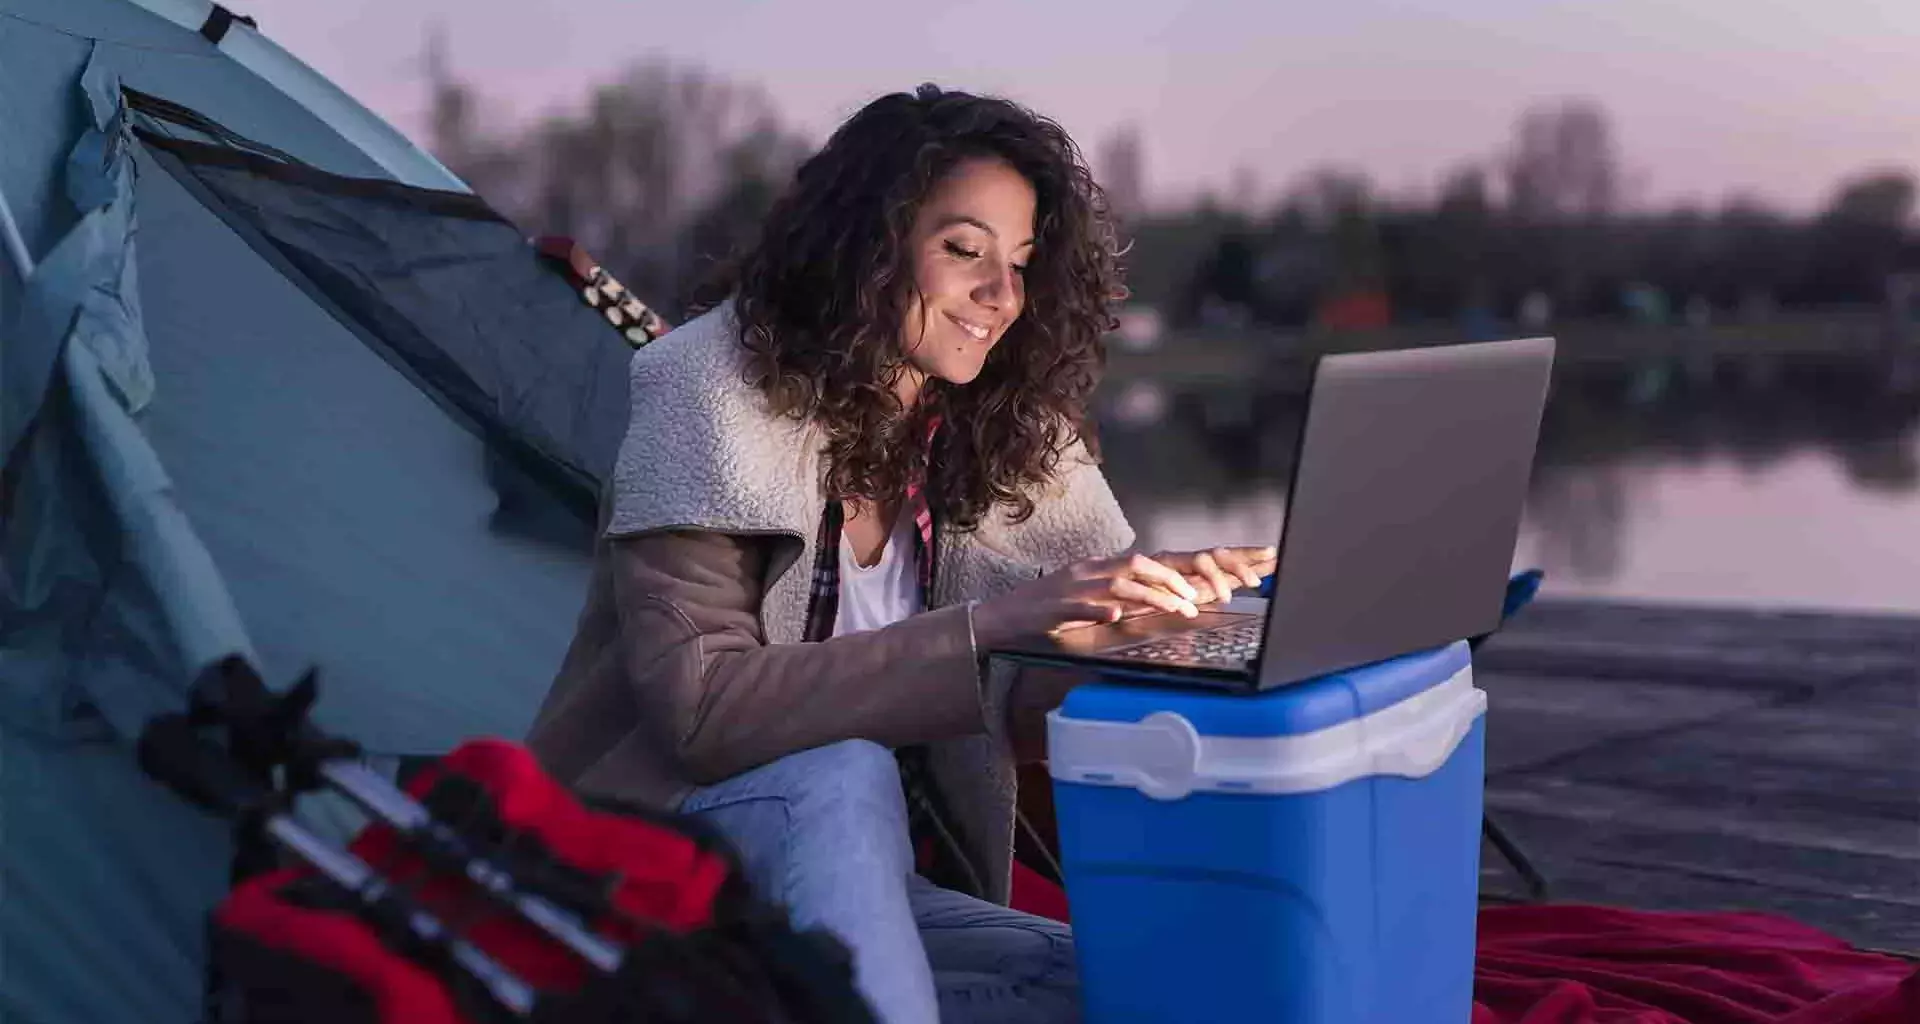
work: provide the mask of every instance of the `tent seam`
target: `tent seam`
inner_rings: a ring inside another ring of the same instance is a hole
[[[0,17],[74,39],[139,51],[171,54],[208,59],[219,55],[160,46],[145,45],[106,37],[86,35],[11,12],[0,11]]]

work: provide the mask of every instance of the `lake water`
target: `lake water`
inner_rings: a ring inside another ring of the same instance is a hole
[[[1909,373],[1869,362],[1799,357],[1786,360],[1733,360],[1686,369],[1663,363],[1584,368],[1556,379],[1514,565],[1547,570],[1547,594],[1659,602],[1920,613],[1920,388]],[[1109,476],[1147,545],[1157,549],[1199,547],[1219,543],[1272,543],[1284,514],[1284,485],[1299,415],[1298,396],[1254,385],[1229,395],[1168,394],[1138,383],[1105,396],[1103,431]]]

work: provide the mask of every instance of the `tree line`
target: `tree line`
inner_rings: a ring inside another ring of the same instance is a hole
[[[1141,145],[1137,131],[1123,129],[1097,147],[1095,166],[1122,217],[1132,298],[1174,326],[1209,324],[1256,328],[1514,319],[1764,317],[1776,310],[1881,303],[1920,273],[1920,231],[1915,230],[1916,180],[1907,169],[1870,171],[1840,183],[1818,213],[1796,216],[1741,197],[1714,208],[1640,209],[1626,201],[1630,190],[1608,117],[1591,101],[1539,105],[1522,113],[1504,153],[1455,171],[1431,199],[1387,196],[1361,173],[1330,168],[1307,175],[1265,211],[1208,199],[1181,210],[1151,210],[1142,203]],[[438,51],[431,54],[430,146],[447,165],[529,233],[571,235],[652,304],[675,318],[714,265],[744,244],[812,142],[786,125],[767,92],[694,67],[651,60],[592,90],[581,107],[528,124],[505,126],[476,89],[453,76]]]
[[[1224,320],[1262,326],[1484,319],[1762,319],[1780,310],[1886,303],[1920,267],[1920,233],[1914,226],[1917,181],[1909,170],[1869,170],[1839,183],[1821,211],[1797,217],[1747,197],[1732,197],[1717,208],[1638,209],[1625,201],[1625,177],[1605,112],[1592,102],[1571,101],[1538,106],[1522,114],[1507,152],[1453,173],[1431,201],[1407,201],[1380,194],[1364,175],[1332,169],[1309,175],[1264,214],[1203,203],[1197,210],[1140,218],[1136,232],[1141,261],[1151,266],[1135,289],[1177,323]]]

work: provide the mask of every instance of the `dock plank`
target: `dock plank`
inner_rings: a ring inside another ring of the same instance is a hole
[[[1812,808],[1839,815],[1890,818],[1915,815],[1914,794],[1920,791],[1920,763],[1902,762],[1858,766],[1848,773],[1848,785],[1836,791],[1829,771],[1809,771],[1804,763],[1774,760],[1769,754],[1740,749],[1725,753],[1706,749],[1686,734],[1639,744],[1630,756],[1614,756],[1612,752],[1580,761],[1575,769],[1581,779],[1597,783],[1638,786],[1647,790],[1731,806],[1752,805]]]
[[[1819,928],[1862,947],[1899,951],[1920,951],[1920,912],[1905,904],[1793,890],[1770,883],[1698,871],[1667,864],[1641,865],[1618,861],[1592,861],[1572,856],[1558,857],[1561,848],[1541,846],[1553,866],[1554,900],[1670,911],[1755,911],[1787,917]],[[1483,886],[1489,893],[1515,893],[1518,887],[1498,867],[1490,867],[1483,875]]]
[[[1785,914],[1864,946],[1920,951],[1920,618],[1745,611],[1591,602],[1547,602],[1525,612],[1476,657],[1476,679],[1489,694],[1487,807],[1554,885],[1554,899],[1685,910],[1749,909]],[[1487,852],[1483,882],[1490,892],[1517,890],[1495,853]]]
[[[1638,787],[1599,785],[1546,775],[1503,784],[1488,791],[1487,806],[1504,817],[1511,811],[1564,824],[1578,823],[1599,828],[1615,826],[1643,835],[1653,833],[1719,842],[1738,840],[1759,856],[1770,856],[1759,847],[1773,849],[1781,860],[1793,860],[1799,853],[1850,854],[1907,862],[1907,875],[1920,877],[1920,822],[1869,816],[1842,816],[1825,809],[1746,801],[1739,803],[1700,800]],[[1810,858],[1821,863],[1833,862],[1831,857]]]

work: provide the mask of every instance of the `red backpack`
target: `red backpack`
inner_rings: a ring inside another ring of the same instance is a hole
[[[191,710],[150,722],[139,744],[142,768],[186,798],[239,822],[244,856],[276,863],[243,879],[212,915],[210,1019],[228,1024],[445,1024],[741,1021],[774,1024],[864,1024],[874,1019],[855,989],[845,948],[826,934],[797,932],[778,909],[754,897],[726,845],[687,820],[627,807],[583,802],[548,776],[522,746],[498,740],[471,740],[413,775],[403,792],[363,765],[353,744],[317,734],[304,720],[317,690],[311,675],[280,698],[238,662],[216,668],[197,688]],[[375,821],[343,849],[324,843],[285,812],[294,793],[330,788],[361,806]]]

